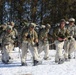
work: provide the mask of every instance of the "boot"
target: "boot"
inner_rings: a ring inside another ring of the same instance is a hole
[[[44,56],[44,60],[49,60],[49,57],[47,57],[45,58]]]
[[[76,57],[73,57],[74,60]]]
[[[40,61],[34,60],[33,61],[33,65],[36,66],[39,62]]]
[[[68,55],[68,59],[71,59],[71,57],[72,56]]]
[[[9,60],[6,61],[4,60],[1,61],[5,64],[8,64],[9,62]]]
[[[33,56],[33,64],[34,66],[40,64],[42,64],[42,61],[40,61],[36,60]]]
[[[55,63],[58,63],[57,59],[56,61],[55,59]]]
[[[27,66],[27,63],[22,62],[21,65],[22,66]]]
[[[9,59],[11,59],[11,57],[9,55]]]
[[[69,59],[67,58],[65,58],[65,61],[69,61]]]
[[[63,59],[59,59],[58,65],[59,64],[63,64],[64,62],[64,60]]]

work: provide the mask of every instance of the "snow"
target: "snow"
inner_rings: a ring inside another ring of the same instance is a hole
[[[28,52],[27,62],[28,66],[21,66],[21,59],[20,58],[21,54],[19,52],[19,48],[15,48],[14,51],[11,52],[11,56],[13,59],[12,63],[8,64],[3,64],[1,61],[0,59],[0,63],[0,75],[76,75],[76,59],[71,59],[70,61],[66,62],[62,63],[64,64],[59,64],[55,63],[55,55],[56,51],[54,50],[49,50],[50,54],[50,59],[48,60],[44,60],[42,59],[42,64],[35,66],[31,66],[33,65],[32,61],[32,57],[30,52]],[[40,54],[41,58],[43,58],[44,54],[44,52],[43,52]],[[1,60],[1,55],[0,53],[0,58]]]

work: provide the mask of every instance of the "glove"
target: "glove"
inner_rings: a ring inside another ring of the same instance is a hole
[[[15,41],[14,44],[15,47],[18,47],[18,41]]]
[[[18,37],[16,35],[16,39],[18,39]]]
[[[39,45],[39,43],[36,43],[37,48]]]
[[[71,40],[71,37],[68,37],[68,40]]]
[[[76,36],[75,39],[76,41]]]
[[[26,38],[31,38],[30,34],[28,34]]]
[[[73,36],[73,37],[76,41],[76,37]]]

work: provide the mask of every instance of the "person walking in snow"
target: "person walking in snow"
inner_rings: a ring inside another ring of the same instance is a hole
[[[38,36],[35,30],[34,31],[34,27],[37,25],[34,23],[30,23],[29,27],[26,32],[26,29],[23,34],[22,32],[23,36],[22,37],[22,49],[21,47],[22,51],[22,55],[21,59],[22,57],[21,64],[22,66],[27,65],[26,61],[28,49],[31,51],[33,57],[33,61],[34,65],[37,65],[38,64],[40,60],[37,48],[38,46]]]
[[[39,34],[39,51],[38,49],[39,55],[43,50],[45,54],[44,56],[44,60],[48,60],[49,58],[49,35],[48,37],[50,26],[51,28],[50,24],[45,24],[47,25],[43,25],[46,27],[42,29]]]
[[[76,50],[76,40],[75,42],[76,38],[76,25],[73,23],[75,23],[75,19],[74,18],[70,18],[69,21],[69,26],[68,24],[67,28],[69,32],[69,35],[68,40],[65,41],[64,49],[65,51],[65,56],[64,54],[65,57],[66,62],[67,60],[72,58],[71,54]]]
[[[10,57],[10,52],[13,50],[14,46],[15,34],[13,30],[12,31],[12,26],[7,26],[6,31],[2,33],[3,38],[2,39],[2,62],[6,64],[9,63],[11,56]]]
[[[14,45],[16,48],[18,45],[18,32],[16,28],[15,29],[15,24],[12,20],[11,23],[10,21],[8,25],[12,26],[12,30],[13,30],[15,34],[15,38]]]
[[[68,35],[68,32],[66,28],[65,27],[65,20],[63,19],[61,19],[60,24],[60,26],[54,30],[53,37],[54,35],[56,49],[55,62],[59,64],[62,64],[64,62],[64,58],[63,51],[64,42],[66,39]]]

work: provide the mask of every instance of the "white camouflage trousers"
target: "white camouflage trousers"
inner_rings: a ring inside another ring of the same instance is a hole
[[[2,46],[4,47],[1,49],[3,49],[2,52],[2,60],[6,61],[9,60],[11,50],[12,52],[14,48],[14,45],[11,43],[8,44]]]
[[[35,60],[40,61],[38,52],[37,47],[33,47],[30,43],[26,42],[24,42],[23,41],[22,46],[21,50],[22,48],[22,53],[21,62],[26,62],[27,55],[28,49],[29,49],[31,53]]]
[[[56,40],[55,42],[56,50],[55,61],[57,61],[58,63],[59,59],[63,59],[64,58],[63,53],[63,51],[64,41],[62,42],[60,42]]]
[[[66,58],[68,58],[68,55],[72,56],[71,55],[76,49],[76,42],[74,38],[73,38],[70,40],[65,41],[64,46],[65,53],[64,56]]]
[[[38,49],[39,55],[43,50],[45,54],[44,57],[44,58],[48,58],[49,56],[49,43],[43,44],[43,42],[41,41],[39,41],[39,51]]]

